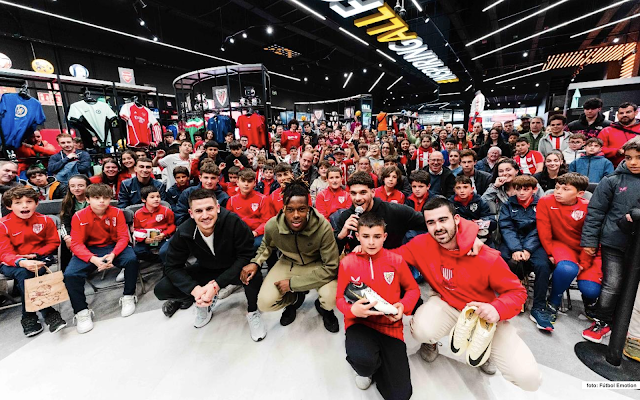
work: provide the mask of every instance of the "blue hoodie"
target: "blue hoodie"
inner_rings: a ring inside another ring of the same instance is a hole
[[[573,161],[569,166],[569,171],[579,173],[588,177],[590,183],[598,183],[606,176],[614,173],[613,163],[603,156],[597,155],[591,156],[585,155]]]

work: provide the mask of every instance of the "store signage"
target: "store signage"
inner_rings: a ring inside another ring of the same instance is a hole
[[[54,73],[54,68],[52,64],[48,61],[43,59],[34,59],[31,64],[32,68],[35,72],[42,73],[50,74]]]
[[[277,55],[286,57],[291,59],[292,58],[297,57],[301,55],[301,53],[295,51],[277,44],[273,44],[269,46],[264,48],[264,50],[272,52]]]
[[[134,70],[129,68],[118,67],[120,82],[126,84],[135,85],[135,79]]]
[[[10,58],[6,55],[2,53],[0,53],[0,69],[10,69],[12,66],[12,62]]]
[[[373,14],[354,20],[355,26],[360,27],[373,25],[366,30],[367,34],[375,37],[380,43],[388,43],[388,48],[404,59],[437,83],[449,83],[459,81],[457,77],[424,42],[415,32],[409,32],[408,24],[396,14],[392,8],[382,0],[345,0],[341,1],[331,0],[322,0],[331,3],[330,8],[344,18],[348,18],[377,9]],[[344,6],[345,2],[349,4]]]
[[[219,108],[225,108],[229,106],[229,101],[228,90],[227,86],[216,86],[212,88],[214,96],[213,95],[214,104],[214,108],[218,109]]]
[[[89,74],[89,72],[87,68],[80,64],[74,64],[69,67],[70,74],[74,77],[81,78],[88,78]]]
[[[62,101],[60,93],[55,93],[55,95],[51,92],[37,92],[38,101],[44,106],[54,106],[56,103],[58,106],[62,106]],[[54,103],[54,99],[55,99],[55,103]]]

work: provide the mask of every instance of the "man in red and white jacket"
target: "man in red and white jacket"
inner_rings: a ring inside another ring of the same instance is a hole
[[[543,155],[539,152],[534,150],[529,150],[530,146],[529,140],[525,137],[521,137],[516,140],[516,155],[513,160],[519,165],[521,173],[528,175],[533,175],[542,171],[543,167],[544,159]]]
[[[614,165],[614,169],[620,162],[624,160],[624,151],[621,149],[626,142],[640,134],[640,120],[636,118],[638,106],[632,103],[625,102],[618,107],[617,116],[618,121],[601,130],[597,137],[603,141],[602,151],[607,159],[609,159]]]
[[[122,307],[121,316],[126,317],[134,313],[136,300],[135,291],[139,268],[138,261],[134,252],[129,243],[129,229],[123,211],[110,205],[113,194],[112,188],[105,184],[91,184],[86,191],[86,195],[89,207],[75,213],[72,218],[71,243],[71,250],[74,255],[64,273],[64,281],[68,291],[72,307],[76,316],[78,333],[85,333],[91,330],[94,326],[90,315],[94,312],[88,309],[84,292],[85,279],[93,270],[103,271],[115,267],[125,270],[124,277],[124,289],[123,296],[120,300]]]
[[[226,204],[227,209],[237,214],[249,227],[252,231],[254,238],[254,250],[257,250],[261,243],[264,233],[265,226],[267,222],[273,215],[273,208],[270,198],[255,191],[256,179],[256,173],[250,169],[243,169],[238,176],[238,183],[239,193],[231,197]]]
[[[139,260],[152,261],[165,261],[165,257],[168,246],[168,239],[176,230],[174,212],[161,204],[161,195],[158,188],[152,186],[148,186],[141,189],[141,199],[144,206],[137,211],[134,216],[134,237],[136,244],[133,249]]]
[[[327,172],[327,178],[329,186],[318,194],[316,198],[316,209],[328,220],[331,215],[338,210],[351,207],[351,197],[347,191],[342,186],[342,171],[339,167],[331,166]]]
[[[393,251],[402,256],[407,264],[415,266],[433,289],[440,296],[431,296],[416,312],[412,321],[412,336],[421,343],[420,354],[424,360],[433,361],[437,355],[437,342],[449,334],[457,322],[461,310],[467,306],[475,306],[479,317],[490,323],[498,323],[492,342],[491,354],[497,368],[507,380],[527,391],[536,391],[541,383],[541,376],[534,355],[507,320],[519,314],[527,296],[523,286],[501,257],[499,252],[484,245],[476,256],[469,256],[478,232],[478,226],[455,215],[455,209],[452,203],[442,197],[435,197],[428,201],[423,211],[429,235],[419,235],[405,245]],[[482,371],[492,372],[484,363]]]

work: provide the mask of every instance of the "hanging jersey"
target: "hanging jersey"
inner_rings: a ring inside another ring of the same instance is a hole
[[[127,141],[129,146],[134,147],[144,147],[153,142],[158,143],[162,141],[161,129],[156,119],[148,108],[143,106],[141,108],[134,103],[128,103],[123,105],[120,111],[120,117],[127,122]]]
[[[93,103],[89,103],[83,100],[75,103],[70,106],[68,116],[69,120],[77,120],[76,125],[80,132],[86,147],[93,147],[93,143],[90,137],[95,135],[101,144],[108,147],[112,145],[112,140],[111,135],[107,135],[110,126],[109,121],[117,117],[111,108],[107,103],[100,101]],[[87,138],[89,142],[87,145]]]
[[[193,143],[193,140],[194,134],[198,133],[200,130],[204,129],[205,126],[204,121],[202,118],[192,118],[187,121],[187,122],[185,130],[189,134],[192,141]]]
[[[24,139],[32,134],[36,127],[41,124],[46,120],[41,103],[34,98],[30,97],[26,99],[20,95],[15,93],[5,93],[0,100],[0,121],[5,141],[6,147],[16,149],[20,147]]]
[[[219,143],[223,143],[225,136],[228,132],[234,132],[235,128],[235,123],[233,119],[225,115],[218,115],[214,116],[207,121],[207,130],[211,130],[214,134],[215,140]]]
[[[167,130],[172,132],[175,140],[176,137],[177,139],[178,131],[178,126],[176,125],[170,125],[166,127]]]
[[[254,144],[259,148],[267,148],[267,143],[265,117],[258,114],[254,113],[249,116],[247,115],[242,115],[238,117],[237,126],[239,130],[240,136],[247,136],[248,140],[248,145]]]

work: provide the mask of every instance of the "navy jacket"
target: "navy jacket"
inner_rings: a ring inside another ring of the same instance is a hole
[[[175,208],[173,208],[175,219],[176,226],[181,224],[190,218],[189,213],[189,196],[193,191],[202,187],[201,183],[197,186],[193,186],[186,189],[181,193],[176,204]],[[229,198],[228,194],[223,191],[221,186],[218,184],[214,190],[217,200],[221,207],[221,208],[225,208],[227,202]]]
[[[460,202],[455,200],[455,196],[451,196],[449,200],[452,202],[458,214],[463,218],[470,220],[483,220],[490,221],[489,231],[491,232],[495,230],[497,226],[497,222],[495,216],[491,211],[488,204],[477,194],[474,193],[472,200],[465,206]]]
[[[260,193],[260,194],[264,194],[265,185],[264,181],[261,180],[261,181],[257,183],[254,189],[256,191]],[[270,194],[272,193],[280,187],[279,183],[274,179],[270,186]]]
[[[167,190],[166,197],[166,201],[170,204],[172,209],[176,206],[178,200],[183,191],[179,189],[177,184],[174,184],[172,187]],[[189,187],[193,186],[193,182],[190,182],[190,186],[183,190],[187,190]]]
[[[499,217],[499,225],[503,243],[511,253],[526,250],[532,254],[541,247],[541,243],[538,236],[536,221],[536,209],[538,201],[538,197],[534,195],[533,201],[526,210],[519,204],[516,196],[511,196],[507,202],[501,206]]]
[[[624,161],[616,168],[615,173],[604,178],[597,186],[589,202],[587,216],[583,227],[580,246],[597,248],[599,244],[624,251],[627,247],[629,239],[628,235],[621,231],[617,223],[621,219],[633,208],[637,206],[638,198],[640,191],[640,174],[632,174],[626,166],[626,162]]]
[[[142,203],[140,190],[144,187],[136,177],[122,181],[120,189],[117,207],[123,209],[131,205]],[[155,186],[159,190],[162,200],[166,201],[166,192],[165,185],[160,181],[151,178],[149,183]]]
[[[53,155],[49,158],[48,167],[48,171],[49,175],[53,176],[59,172],[68,162],[73,161],[66,157],[65,153],[61,151]],[[91,161],[89,153],[83,150],[76,150],[78,171],[80,174],[84,174],[90,177],[91,167]]]
[[[569,166],[569,171],[579,173],[588,177],[590,182],[594,183],[598,183],[606,176],[614,173],[614,168],[612,162],[603,156],[596,155],[592,156],[585,155],[571,162]]]

